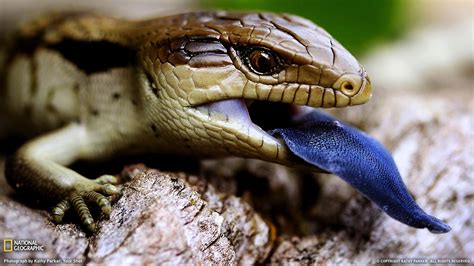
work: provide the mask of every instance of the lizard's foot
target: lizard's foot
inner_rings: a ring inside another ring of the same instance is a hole
[[[120,193],[119,189],[110,183],[116,183],[117,179],[113,176],[108,175],[104,175],[90,182],[94,185],[89,188],[76,190],[73,192],[65,199],[60,202],[53,208],[52,213],[53,221],[57,223],[61,222],[65,214],[72,206],[81,219],[81,223],[91,232],[95,231],[95,225],[94,220],[86,203],[86,202],[95,204],[99,206],[101,210],[101,212],[108,216],[111,211],[111,202],[105,197],[116,195]]]

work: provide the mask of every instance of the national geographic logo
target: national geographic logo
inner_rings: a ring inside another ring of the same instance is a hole
[[[13,250],[13,240],[11,239],[4,239],[3,244],[3,251],[6,252],[12,252]]]
[[[11,252],[16,251],[14,252],[27,251],[44,251],[44,246],[39,244],[38,244],[36,240],[20,239],[4,239],[3,242],[3,252]]]

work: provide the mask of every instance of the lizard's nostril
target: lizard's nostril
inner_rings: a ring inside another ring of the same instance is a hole
[[[354,89],[354,87],[349,81],[345,81],[341,86],[341,90],[342,90],[347,93],[350,94],[351,94]]]
[[[346,95],[346,96],[351,97],[357,94],[360,89],[362,89],[363,84],[363,80],[361,79],[360,75],[352,74],[344,74],[334,83],[332,87],[335,89],[340,91]]]

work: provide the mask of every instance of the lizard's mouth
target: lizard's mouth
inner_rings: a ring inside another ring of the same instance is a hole
[[[229,122],[247,123],[250,126],[255,126],[264,131],[269,131],[273,129],[289,126],[295,116],[302,112],[302,107],[294,104],[277,102],[241,99],[231,99],[227,100],[222,100],[198,106],[197,110],[215,119],[222,120]]]
[[[281,151],[286,149],[286,145],[282,145],[282,140],[274,136],[271,131],[275,129],[290,127],[295,117],[303,111],[305,107],[296,105],[296,104],[255,100],[241,99],[229,99],[209,103],[197,106],[196,109],[217,123],[227,126],[226,129],[229,130],[229,128],[234,131],[236,135],[242,134],[247,134],[250,141],[257,139],[261,139],[268,144],[275,146]],[[279,158],[275,158],[288,160],[288,158]]]
[[[390,216],[408,225],[418,228],[427,228],[434,233],[445,233],[451,229],[447,224],[423,211],[410,195],[390,154],[381,144],[366,134],[314,109],[305,109],[306,107],[276,102],[252,101],[241,99],[230,99],[197,106],[197,110],[204,114],[224,131],[230,131],[222,135],[234,134],[236,142],[244,140],[249,144],[251,139],[261,139],[261,145],[256,156],[271,161],[278,161],[282,163],[291,164],[290,158],[299,158],[301,162],[335,174],[339,176],[374,202]],[[227,142],[231,146],[233,142],[230,137]],[[276,157],[271,158],[275,153],[276,146]],[[288,153],[282,157],[282,152]],[[234,152],[238,155],[239,151]]]

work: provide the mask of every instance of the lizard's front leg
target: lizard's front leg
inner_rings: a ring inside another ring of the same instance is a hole
[[[20,191],[49,200],[54,200],[58,204],[53,210],[53,217],[56,222],[60,222],[65,212],[71,205],[79,215],[84,226],[92,232],[95,228],[94,221],[85,202],[94,202],[100,206],[103,213],[107,215],[111,212],[110,202],[103,196],[120,193],[113,184],[118,181],[112,176],[102,176],[94,180],[88,179],[68,168],[66,166],[81,158],[89,158],[94,157],[92,153],[100,153],[99,150],[108,148],[105,143],[100,147],[83,125],[74,123],[56,131],[32,140],[22,146],[12,157],[7,160],[5,171],[7,179],[10,185]]]

